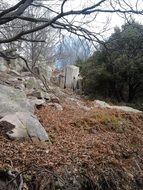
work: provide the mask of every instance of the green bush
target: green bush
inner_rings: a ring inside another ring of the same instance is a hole
[[[142,101],[143,97],[143,52],[142,54],[143,48],[143,26],[133,21],[133,22],[123,25],[121,29],[117,28],[115,30],[108,40],[103,43],[100,47],[88,60],[84,61],[78,59],[76,64],[80,67],[83,78],[83,87],[85,95],[87,95],[92,98],[95,97],[99,97],[105,99],[109,99],[120,102],[125,102],[135,104],[138,102]]]

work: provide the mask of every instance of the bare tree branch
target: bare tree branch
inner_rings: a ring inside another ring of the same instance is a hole
[[[86,29],[87,30],[85,30],[77,25],[75,31],[75,25],[73,25],[72,21],[71,23],[67,22],[69,17],[67,16],[86,15],[101,13],[116,13],[125,15],[126,14],[132,14],[141,15],[143,14],[143,10],[142,9],[138,9],[139,0],[136,0],[135,7],[133,7],[128,3],[130,2],[125,0],[123,1],[115,0],[111,1],[107,0],[99,0],[98,2],[85,7],[78,10],[74,10],[65,11],[64,8],[68,0],[63,0],[60,6],[60,12],[59,12],[53,9],[55,8],[50,8],[49,2],[47,1],[45,5],[40,2],[40,3],[35,0],[20,0],[17,4],[11,7],[0,12],[0,25],[4,27],[6,23],[11,23],[11,21],[15,20],[20,21],[22,20],[28,23],[33,22],[33,23],[37,23],[34,28],[30,29],[28,27],[22,26],[21,27],[21,31],[19,27],[19,30],[13,36],[6,38],[4,36],[0,39],[0,43],[7,43],[18,40],[19,39],[28,39],[23,36],[41,30],[47,27],[51,26],[58,29],[64,29],[77,35],[79,35],[80,34],[76,31],[81,31],[80,35],[83,36],[88,34],[88,37],[86,36],[87,39],[93,40],[93,36],[94,37],[96,41],[97,39],[96,35]],[[54,14],[54,17],[53,15],[48,18],[42,17],[44,16],[39,16],[39,18],[35,17],[27,16],[23,15],[29,6],[41,7],[47,11]],[[61,19],[65,19],[66,18],[65,22],[61,22]],[[107,7],[105,3],[109,3]]]
[[[8,13],[13,11],[17,9],[18,7],[19,9],[19,6],[23,4],[23,2],[24,4],[26,0],[21,0],[21,1],[16,4],[16,5],[11,7],[7,9],[6,9],[0,13],[0,18]]]
[[[0,17],[0,25],[5,24],[8,22],[9,22],[16,18],[16,17],[21,15],[30,5],[33,1],[34,0],[22,0],[18,3],[20,4],[15,5],[15,6],[10,8],[9,10],[8,8],[6,12],[5,10],[5,14],[4,11],[0,14],[4,15]]]
[[[63,2],[61,6],[61,13],[63,13],[63,9],[65,4],[68,0],[63,0]]]

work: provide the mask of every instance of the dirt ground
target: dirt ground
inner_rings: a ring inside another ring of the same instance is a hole
[[[94,183],[94,187],[89,189],[122,189],[131,190],[136,189],[140,190],[143,189],[143,114],[136,114],[123,112],[114,110],[95,108],[90,111],[86,111],[78,106],[71,103],[62,102],[63,111],[59,111],[53,107],[46,106],[35,111],[38,117],[45,128],[49,135],[51,142],[42,143],[35,141],[27,141],[23,140],[19,141],[11,141],[1,133],[0,136],[0,168],[13,168],[19,171],[25,171],[30,172],[32,167],[41,167],[57,173],[62,176],[72,173],[76,175],[77,174],[88,176]],[[90,104],[89,102],[85,102],[86,106]]]

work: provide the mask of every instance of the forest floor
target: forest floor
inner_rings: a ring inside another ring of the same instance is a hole
[[[113,189],[139,190],[143,189],[143,113],[130,113],[114,110],[95,108],[89,111],[86,111],[76,104],[66,101],[61,103],[64,111],[59,111],[53,107],[46,106],[36,110],[36,113],[40,121],[48,133],[50,138],[50,143],[48,142],[40,143],[36,141],[32,142],[23,140],[19,141],[11,141],[1,134],[0,135],[0,168],[13,168],[18,170],[24,172],[29,181],[29,176],[33,175],[33,171],[35,172],[44,170],[52,172],[55,176],[57,175],[64,179],[69,181],[71,175],[81,175],[86,177],[90,183],[89,187],[86,189],[97,189],[104,190]],[[84,101],[84,106],[90,106],[91,102]],[[32,189],[38,189],[38,186]],[[44,177],[40,180],[42,181]]]

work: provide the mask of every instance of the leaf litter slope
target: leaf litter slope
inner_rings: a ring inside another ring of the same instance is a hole
[[[96,173],[100,171],[106,171],[107,168],[119,170],[122,169],[131,177],[137,175],[142,176],[143,172],[143,115],[123,112],[114,110],[102,109],[97,108],[90,111],[86,111],[82,109],[77,105],[73,105],[66,102],[62,103],[63,111],[59,111],[52,107],[47,106],[35,111],[49,135],[51,140],[51,144],[47,143],[29,142],[23,140],[19,141],[11,141],[1,134],[0,137],[0,167],[3,168],[7,167],[10,168],[17,168],[20,170],[27,169],[29,166],[34,165],[47,167],[47,166],[55,170],[58,170],[63,167],[70,168],[75,172],[84,172],[90,174],[94,178]]]

